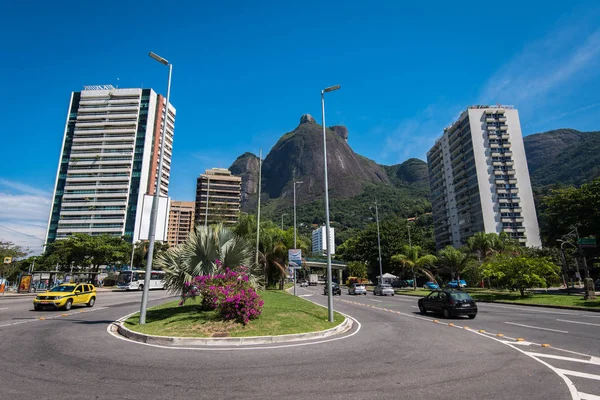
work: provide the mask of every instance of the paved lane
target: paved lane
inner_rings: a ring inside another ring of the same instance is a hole
[[[445,326],[347,302],[354,298],[344,296],[335,298],[336,308],[354,316],[363,325],[358,333],[345,339],[306,346],[274,349],[223,351],[183,350],[158,348],[116,339],[105,332],[109,323],[121,316],[137,310],[137,305],[116,305],[81,313],[90,309],[76,310],[53,319],[0,328],[0,365],[10,367],[0,368],[3,396],[12,399],[46,398],[59,397],[67,399],[96,398],[152,399],[159,398],[228,398],[261,399],[277,397],[299,399],[322,397],[333,398],[423,398],[446,399],[450,396],[463,399],[495,398],[493,399],[572,399],[566,384],[553,372],[524,354],[511,349],[501,343]],[[307,298],[325,304],[326,297],[315,294],[320,288],[301,289]]]
[[[460,328],[467,326],[472,331],[484,330],[482,334],[511,346],[516,346],[526,355],[534,357],[559,373],[564,375],[573,382],[583,397],[591,395],[600,396],[600,340],[597,334],[600,323],[600,314],[588,312],[483,303],[478,303],[479,312],[476,319],[472,320],[462,317],[445,320],[440,316],[429,313],[422,317],[417,308],[417,297],[401,296],[375,297],[371,292],[365,296],[352,296],[344,295],[336,300],[339,304],[348,303],[367,309],[380,309],[397,315],[401,318],[416,318],[428,321],[438,320],[443,324],[451,323]],[[465,335],[472,335],[475,333],[462,330]],[[541,344],[548,344],[552,347],[542,347]],[[515,344],[517,338],[524,340]]]

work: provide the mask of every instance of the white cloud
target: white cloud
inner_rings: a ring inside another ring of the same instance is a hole
[[[551,91],[564,85],[569,84],[583,75],[597,74],[600,57],[600,28],[591,31],[583,26],[576,24],[572,24],[558,30],[553,30],[546,38],[528,44],[523,50],[504,65],[494,74],[487,81],[480,93],[479,102],[485,104],[503,102],[521,107],[533,102],[538,107],[544,102],[544,97]]]
[[[0,179],[0,239],[10,241],[21,246],[28,247],[32,250],[33,254],[37,254],[41,252],[46,232],[47,220],[50,211],[50,207],[52,199],[52,193],[23,183],[4,179]]]

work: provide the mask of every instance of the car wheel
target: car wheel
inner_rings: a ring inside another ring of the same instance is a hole
[[[91,297],[88,303],[87,304],[88,307],[93,307],[95,303],[96,300],[95,297]]]
[[[394,296],[394,294],[391,294],[391,296]]]
[[[139,291],[143,291],[144,286],[143,285],[139,285],[138,290]]]
[[[475,315],[468,315],[469,319],[474,319],[476,317],[476,313]]]
[[[425,307],[421,304],[420,303],[419,308],[421,314],[426,314],[427,311]]]
[[[366,292],[363,294],[366,295]]]
[[[72,305],[72,300],[71,299],[67,300],[67,301],[64,306],[64,310],[69,311],[71,309]]]
[[[443,309],[443,314],[444,318],[448,319],[449,317],[450,319],[450,313],[448,309],[446,308]]]

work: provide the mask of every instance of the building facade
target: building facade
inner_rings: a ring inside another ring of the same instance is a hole
[[[46,238],[46,243],[78,233],[94,235],[106,234],[125,237],[128,241],[147,240],[152,197],[158,185],[160,191],[159,220],[157,227],[157,240],[166,240],[166,219],[168,207],[168,193],[176,109],[169,104],[163,163],[163,171],[159,184],[157,176],[160,152],[161,130],[164,119],[166,104],[165,98],[150,89],[116,89],[110,85],[97,86],[86,86],[82,91],[71,94],[55,185],[55,189]]]
[[[427,154],[431,196],[436,243],[438,249],[451,245],[458,247],[466,244],[467,239],[477,232],[496,233],[506,232],[511,238],[528,247],[542,247],[518,113],[512,106],[472,106],[463,112],[457,121],[447,128]]]
[[[236,224],[239,219],[241,199],[241,177],[232,175],[228,169],[220,168],[215,168],[207,170],[197,178],[195,209],[196,225],[222,223],[228,225]]]
[[[326,242],[327,244],[326,235],[326,226],[322,226],[312,231],[312,251],[313,255],[326,255],[327,251]],[[335,228],[330,227],[330,239],[329,241],[331,250],[331,254],[335,254]]]
[[[178,201],[172,200],[170,203],[167,240],[170,247],[177,246],[185,241],[194,227],[195,209],[195,202]]]

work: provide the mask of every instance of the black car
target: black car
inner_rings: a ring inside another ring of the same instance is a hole
[[[466,315],[471,319],[475,318],[477,314],[477,307],[474,301],[470,295],[459,290],[437,290],[432,292],[428,295],[418,300],[418,306],[421,313],[424,314],[429,311],[442,314],[445,318],[449,318],[453,316]]]
[[[341,295],[341,289],[337,283],[333,282],[332,285],[332,295]],[[327,285],[325,285],[324,290],[324,295],[326,295],[328,294]]]

